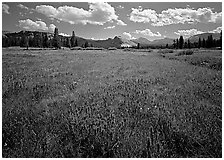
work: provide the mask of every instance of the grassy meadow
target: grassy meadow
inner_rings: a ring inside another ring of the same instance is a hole
[[[17,48],[3,48],[2,53],[2,157],[104,157],[123,158],[133,157],[158,157],[162,158],[171,157],[192,157],[196,158],[213,157],[222,157],[222,56],[222,50],[195,50],[192,55],[178,55],[178,50],[168,53],[155,50],[145,51],[101,50],[24,50]]]

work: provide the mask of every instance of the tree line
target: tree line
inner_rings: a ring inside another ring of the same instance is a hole
[[[2,36],[2,46],[5,47],[15,46],[26,47],[28,50],[28,47],[50,48],[60,49],[62,47],[69,47],[69,48],[78,46],[87,47],[92,46],[92,44],[89,44],[88,41],[86,41],[80,45],[74,31],[72,32],[72,36],[70,37],[66,37],[59,35],[58,28],[55,28],[53,36],[51,33],[41,32],[33,31],[35,32],[29,31],[22,31],[18,33],[13,33],[7,34]]]
[[[222,47],[222,32],[221,30],[220,37],[218,40],[214,39],[212,35],[209,35],[207,39],[205,41],[204,37],[202,40],[199,36],[199,38],[198,42],[191,43],[189,39],[185,42],[184,43],[183,35],[182,37],[181,35],[179,39],[175,39],[173,43],[173,46],[172,47],[177,49],[190,48],[188,49],[193,48],[209,48],[218,47]],[[167,43],[166,48],[170,48],[169,47]]]

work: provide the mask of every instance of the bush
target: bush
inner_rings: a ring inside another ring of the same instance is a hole
[[[184,50],[177,53],[176,56],[187,55],[191,55],[195,52],[192,50],[187,49],[189,50]]]
[[[172,53],[175,52],[171,49],[162,49],[164,50],[161,49],[157,52],[160,53],[164,54],[168,53]]]
[[[133,51],[133,48],[124,48],[123,51]]]

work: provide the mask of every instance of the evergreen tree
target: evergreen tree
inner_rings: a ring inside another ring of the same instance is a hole
[[[180,48],[179,47],[179,40],[177,38],[176,43],[176,49]]]
[[[174,38],[173,43],[173,48],[176,48],[176,40]]]
[[[179,48],[182,49],[183,47],[184,41],[183,36],[180,36],[179,41]]]
[[[87,48],[88,46],[88,42],[86,41],[84,45],[84,48]]]
[[[54,33],[53,43],[53,47],[57,48],[55,49],[60,49],[61,47],[60,38],[59,40],[58,32],[58,28],[55,28]]]
[[[212,35],[209,35],[207,40],[206,41],[206,48],[210,48],[213,47],[213,39]]]
[[[191,44],[189,38],[188,40],[188,48],[190,49],[191,48]]]
[[[184,44],[184,48],[188,48],[188,43],[186,41]]]
[[[69,47],[70,49],[71,45],[70,41],[68,36],[66,39],[66,47]]]
[[[47,33],[44,35],[43,42],[43,46],[44,48],[48,48],[49,46],[48,38]]]
[[[140,49],[140,43],[137,44],[137,49]]]
[[[75,42],[75,46],[78,46],[78,40],[76,38]]]
[[[198,48],[201,48],[202,44],[201,43],[201,38],[199,38],[198,44]]]
[[[75,43],[75,33],[76,32],[72,31],[71,43],[71,47],[75,47],[76,46]]]
[[[166,48],[169,48],[168,44],[166,44]]]
[[[204,49],[206,46],[206,42],[204,38],[203,37],[202,46]]]

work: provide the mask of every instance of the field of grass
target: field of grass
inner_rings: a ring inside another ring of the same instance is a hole
[[[221,51],[199,51],[192,55],[175,57],[175,52],[163,57],[155,51],[145,52],[137,52],[117,50],[106,51],[52,50],[35,50],[3,49],[2,54],[2,157],[126,157],[198,157],[222,157],[222,73],[221,68],[206,67],[206,65],[195,65],[190,61],[199,61],[194,57],[209,57],[214,64],[220,63]],[[214,57],[220,59],[215,62]]]

